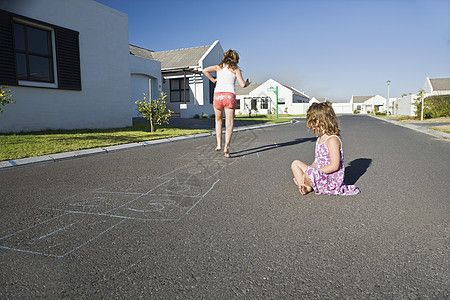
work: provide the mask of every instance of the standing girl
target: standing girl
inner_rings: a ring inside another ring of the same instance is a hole
[[[239,59],[238,53],[234,50],[229,49],[224,54],[223,60],[219,65],[209,66],[202,71],[205,76],[214,83],[216,83],[216,86],[214,90],[214,98],[213,105],[215,113],[215,124],[217,144],[216,151],[220,151],[222,147],[222,118],[224,108],[225,110],[225,128],[225,139],[224,154],[228,159],[230,156],[229,149],[234,123],[234,116],[236,105],[235,84],[236,78],[240,86],[244,88],[251,84],[251,79],[244,81],[240,70],[237,66]],[[214,79],[211,74],[215,72],[218,75]]]
[[[298,187],[301,194],[304,195],[314,190],[316,194],[343,195],[354,195],[360,192],[356,186],[352,185],[346,185],[343,183],[345,170],[342,143],[340,139],[340,131],[337,118],[330,102],[313,103],[308,110],[306,120],[308,129],[312,129],[318,137],[315,148],[315,159],[312,165],[310,166],[298,160],[292,162],[291,167],[294,177],[294,182]]]

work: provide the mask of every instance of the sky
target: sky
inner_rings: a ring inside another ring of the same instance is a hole
[[[255,83],[262,83],[270,78],[304,92],[311,97],[326,97],[333,102],[348,102],[353,95],[358,96],[380,95],[387,98],[388,88],[387,80],[390,80],[389,97],[400,97],[404,94],[420,92],[426,78],[450,78],[450,0],[238,0],[95,0],[128,15],[130,44],[156,51],[161,51],[211,45],[218,39],[224,51],[231,48],[238,51],[240,58],[239,66],[243,73],[244,79],[248,77]]]

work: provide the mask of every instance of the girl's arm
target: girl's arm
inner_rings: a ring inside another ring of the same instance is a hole
[[[211,73],[217,72],[217,69],[218,65],[213,65],[215,66],[210,66],[206,68],[203,69],[202,72],[211,82],[216,83],[217,79],[212,76]]]
[[[248,78],[245,82],[243,79],[242,74],[239,68],[237,68],[236,71],[236,77],[240,86],[243,88],[244,88],[251,84],[251,80],[249,79]]]
[[[329,152],[330,162],[331,163],[318,169],[321,171],[328,174],[336,171],[339,169],[340,161],[340,142],[338,138],[336,137],[331,137],[325,142]]]

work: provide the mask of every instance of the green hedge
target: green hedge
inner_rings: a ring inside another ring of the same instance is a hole
[[[431,118],[450,117],[450,95],[438,95],[434,96],[431,96],[424,99],[424,118],[426,119]],[[420,119],[422,106],[420,98],[415,102],[416,108],[416,116]]]

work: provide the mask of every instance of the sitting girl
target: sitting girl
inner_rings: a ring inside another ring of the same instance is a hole
[[[330,102],[313,103],[308,110],[306,120],[308,129],[312,129],[318,137],[315,148],[315,159],[312,165],[310,166],[298,160],[292,162],[291,167],[294,177],[294,182],[298,187],[301,194],[304,195],[314,190],[316,194],[343,195],[354,195],[360,192],[356,186],[352,185],[346,185],[343,183],[345,170],[342,143],[340,139],[340,131],[337,118]]]

